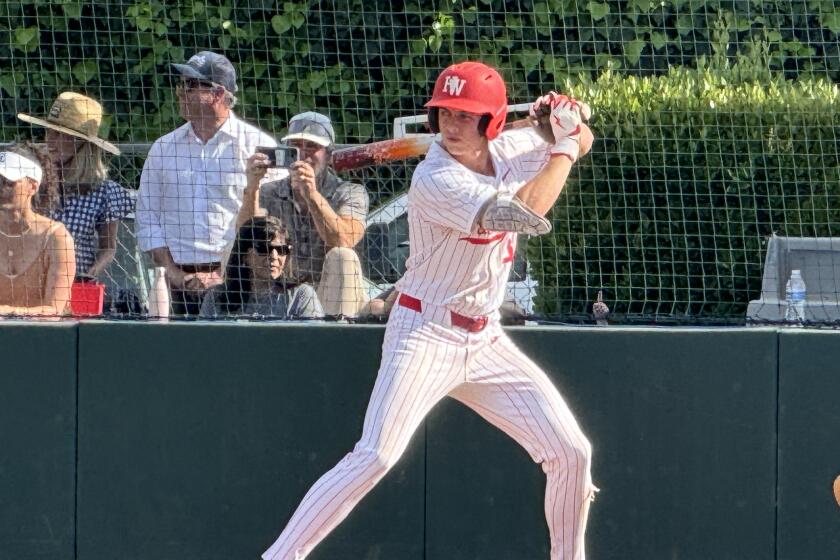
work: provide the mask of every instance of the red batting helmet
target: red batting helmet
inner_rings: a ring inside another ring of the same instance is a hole
[[[429,108],[429,119],[430,127],[435,134],[439,131],[437,115],[437,108],[441,107],[484,115],[488,116],[480,122],[480,131],[490,140],[495,139],[504,127],[507,113],[507,104],[506,87],[503,79],[496,70],[480,62],[464,62],[449,66],[439,76],[436,81],[432,98],[425,106]]]

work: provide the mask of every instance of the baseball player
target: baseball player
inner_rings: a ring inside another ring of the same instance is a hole
[[[408,207],[410,254],[405,274],[396,285],[399,292],[386,328],[382,361],[366,414],[362,436],[354,449],[311,487],[277,540],[263,555],[263,560],[301,560],[338,525],[398,460],[429,410],[446,395],[461,401],[522,445],[546,473],[545,513],[550,531],[552,560],[584,560],[584,529],[595,489],[590,477],[591,447],[566,403],[545,373],[514,345],[500,327],[498,309],[503,300],[518,234],[541,235],[551,230],[545,216],[562,191],[573,163],[590,149],[593,137],[581,118],[577,101],[552,92],[532,104],[532,116],[549,110],[554,143],[548,145],[533,128],[502,132],[507,114],[506,86],[497,71],[476,61],[451,65],[438,78],[428,107],[430,128],[441,135],[413,174]]]

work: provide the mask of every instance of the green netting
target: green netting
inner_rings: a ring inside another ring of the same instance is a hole
[[[530,242],[511,279],[514,300],[537,318],[561,321],[590,321],[591,304],[600,290],[616,322],[674,321],[692,323],[744,322],[749,301],[760,301],[756,320],[774,320],[789,269],[778,271],[771,283],[764,265],[770,235],[827,239],[837,234],[838,180],[837,80],[840,76],[840,7],[834,1],[581,1],[381,2],[377,1],[291,2],[260,0],[209,2],[111,1],[99,4],[69,0],[0,3],[0,105],[0,142],[40,136],[42,132],[15,119],[16,112],[45,115],[59,91],[81,91],[102,101],[106,111],[103,134],[124,148],[125,154],[111,160],[112,177],[135,189],[149,142],[180,125],[169,64],[206,49],[225,53],[240,72],[237,113],[279,138],[294,113],[315,108],[332,116],[340,143],[358,144],[390,138],[394,118],[421,113],[435,75],[452,62],[472,57],[497,66],[506,79],[511,103],[528,102],[544,91],[557,88],[587,100],[596,112],[591,126],[599,138],[591,156],[579,167],[553,215],[554,233]],[[392,213],[399,206],[416,160],[349,173],[367,187],[377,217],[358,249],[367,277],[381,288],[395,282],[407,254],[405,220]],[[143,259],[136,254],[130,221],[121,230],[118,257],[105,276],[110,286],[129,289],[144,300],[148,285]],[[806,283],[821,286],[815,302],[838,300],[831,254],[810,269],[808,258],[792,255],[789,265],[804,267]],[[811,318],[828,324],[838,319],[830,314]]]

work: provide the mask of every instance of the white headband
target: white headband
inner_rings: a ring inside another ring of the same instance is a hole
[[[13,152],[4,151],[0,153],[0,174],[8,180],[14,182],[26,177],[33,179],[40,185],[43,176],[43,172],[39,164],[25,157]]]

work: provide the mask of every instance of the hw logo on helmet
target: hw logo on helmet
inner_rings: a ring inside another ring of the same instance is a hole
[[[453,96],[459,96],[467,82],[456,75],[453,75],[446,78],[443,88],[443,92],[447,93]]]

